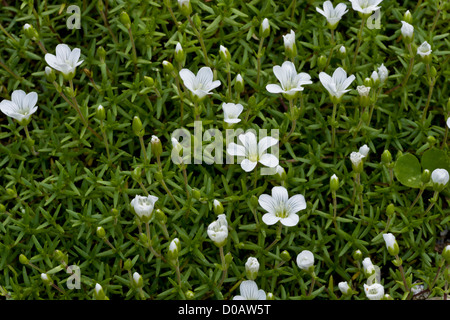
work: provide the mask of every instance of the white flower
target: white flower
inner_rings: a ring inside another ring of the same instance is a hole
[[[339,49],[339,50],[341,54],[345,54],[346,53],[346,49],[345,46],[341,46]]]
[[[220,79],[213,81],[213,73],[210,67],[202,67],[196,75],[189,70],[185,69],[180,70],[179,74],[182,79],[184,84],[192,93],[195,97],[201,100],[207,95],[212,94],[210,91],[221,85]]]
[[[363,14],[372,14],[372,12],[379,9],[378,4],[379,4],[384,0],[349,0],[351,1],[353,10],[357,11]]]
[[[375,273],[375,268],[369,257],[367,257],[362,261],[363,267],[363,269],[366,275],[371,275]]]
[[[56,56],[48,53],[45,55],[45,59],[48,65],[54,69],[61,72],[65,77],[73,78],[77,66],[79,66],[84,60],[79,61],[81,51],[78,47],[72,50],[65,44],[58,44],[56,47]]]
[[[360,146],[359,153],[365,157],[367,157],[368,154],[370,150],[368,146],[366,144],[364,145],[361,147]]]
[[[259,269],[260,265],[258,259],[253,257],[249,257],[245,265],[246,274],[249,280],[255,280],[257,276]]]
[[[330,28],[335,28],[340,20],[341,20],[343,15],[347,12],[348,12],[346,4],[342,3],[339,3],[334,9],[332,2],[330,1],[325,1],[323,5],[323,10],[317,7],[316,6],[316,11],[323,15],[326,18]]]
[[[446,123],[448,128],[450,128],[450,116],[448,119],[447,117]]]
[[[363,155],[359,152],[352,152],[350,155],[350,159],[353,165],[353,166],[358,167],[361,162],[365,156]]]
[[[430,44],[426,41],[419,46],[417,50],[417,54],[419,54],[422,58],[430,55],[432,51],[431,48]]]
[[[395,236],[391,233],[386,233],[388,234],[383,234],[383,238],[384,240],[389,253],[392,255],[396,256],[397,255],[399,251],[399,247],[396,241],[396,240]]]
[[[379,81],[379,73],[378,75],[377,71],[373,71],[371,75],[371,79],[373,80],[373,83],[377,83],[375,82]]]
[[[286,50],[292,50],[294,49],[295,41],[295,33],[292,29],[289,34],[283,35],[284,45]]]
[[[382,83],[386,81],[388,77],[389,72],[388,71],[386,67],[385,67],[383,63],[378,69],[378,73],[380,80]]]
[[[347,282],[343,281],[344,282],[339,282],[338,284],[339,290],[340,290],[342,294],[347,295],[352,293],[352,291]]]
[[[295,226],[299,221],[299,217],[296,213],[307,208],[305,199],[303,195],[295,195],[289,198],[286,188],[280,186],[272,187],[272,196],[265,194],[260,195],[258,201],[261,207],[268,212],[262,216],[262,221],[268,225],[272,225],[278,222],[278,221],[285,226]]]
[[[258,162],[268,167],[276,167],[279,162],[278,158],[272,154],[265,153],[267,149],[277,144],[278,140],[272,137],[264,137],[258,143],[254,133],[250,131],[244,134],[239,135],[238,138],[244,146],[231,143],[227,146],[227,153],[233,156],[241,156],[246,158],[241,162],[241,166],[244,171],[249,172],[253,170],[256,166]]]
[[[410,24],[404,21],[400,21],[402,22],[401,32],[404,38],[408,39],[412,39],[414,31],[414,27]]]
[[[271,93],[281,93],[288,98],[293,98],[298,91],[303,91],[303,85],[312,84],[311,76],[306,73],[297,73],[295,66],[291,61],[285,61],[281,67],[277,65],[273,67],[273,71],[276,77],[280,81],[281,86],[277,84],[268,84],[265,89]]]
[[[136,195],[134,199],[132,199],[131,203],[130,203],[133,208],[135,212],[139,217],[140,218],[146,220],[144,221],[149,221],[153,215],[153,211],[155,203],[158,199],[158,197],[150,195],[146,196],[147,197],[143,196]]]
[[[381,284],[377,283],[375,283],[371,285],[364,284],[364,290],[366,295],[369,300],[381,300],[384,296],[384,288]]]
[[[160,141],[160,140],[156,135],[152,135],[151,140],[151,144],[159,143]]]
[[[351,90],[346,88],[355,80],[355,76],[351,74],[348,78],[346,71],[340,67],[334,71],[333,76],[330,76],[324,72],[320,72],[319,77],[322,84],[332,97],[338,100],[342,97],[344,93],[345,93]]]
[[[362,86],[357,86],[357,90],[359,95],[362,96],[366,97],[369,96],[370,90],[371,88],[370,87]]]
[[[257,284],[252,280],[244,280],[240,285],[240,295],[235,296],[232,300],[266,300],[266,294],[263,289],[258,290]]]
[[[240,122],[239,116],[242,112],[244,107],[240,104],[230,103],[224,103],[223,102],[222,107],[224,114],[224,121],[229,124],[234,124]]]
[[[209,237],[218,247],[222,247],[226,242],[228,235],[228,225],[225,214],[220,214],[217,218],[217,220],[213,222],[209,225],[207,229],[207,233]]]
[[[11,101],[4,99],[0,104],[0,110],[6,115],[17,120],[21,124],[27,124],[30,120],[31,115],[36,112],[38,108],[36,105],[38,97],[37,92],[31,92],[27,94],[22,90],[14,90],[11,96]]]
[[[448,183],[449,179],[449,174],[447,170],[445,169],[436,169],[432,171],[431,178],[434,184],[445,185]]]
[[[299,254],[298,255],[296,261],[299,268],[306,271],[310,269],[314,264],[314,256],[312,252],[308,250],[304,250]]]

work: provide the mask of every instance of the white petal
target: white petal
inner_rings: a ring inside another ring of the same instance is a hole
[[[11,100],[17,107],[21,108],[23,104],[23,102],[26,96],[26,93],[22,90],[15,90],[11,95]]]
[[[272,137],[265,137],[261,139],[258,144],[258,152],[260,156],[269,148],[277,144],[279,140]]]
[[[59,61],[60,59],[60,62],[64,62],[68,60],[71,52],[70,48],[65,44],[58,44],[56,47],[56,56]]]
[[[268,167],[272,167],[270,168],[276,167],[279,163],[279,159],[275,156],[272,154],[263,154],[259,160],[260,163]]]
[[[248,159],[244,159],[241,163],[241,166],[244,171],[249,172],[253,170],[256,167],[257,163],[258,162],[253,162]]]
[[[288,200],[288,194],[287,189],[281,186],[277,186],[272,188],[272,196],[277,203],[283,202],[287,202]]]
[[[288,217],[280,219],[280,221],[284,226],[291,227],[297,225],[299,221],[299,216],[296,214],[290,214]]]
[[[275,93],[274,94],[285,92],[284,91],[279,85],[275,84],[269,84],[266,86],[266,90],[271,93]]]
[[[213,73],[210,67],[203,67],[198,71],[197,76],[197,80],[201,83],[202,83],[205,88],[212,84],[213,78]]]
[[[31,92],[26,95],[26,96],[23,103],[23,107],[28,109],[29,110],[33,109],[37,102],[38,96],[36,92]]]
[[[269,213],[275,214],[276,208],[276,204],[271,196],[267,194],[261,194],[258,199],[258,202],[261,207]]]
[[[280,219],[280,218],[275,216],[275,215],[271,213],[267,213],[262,216],[262,221],[267,225],[273,225],[277,223]]]
[[[194,90],[195,76],[189,69],[183,69],[181,70],[180,70],[179,74],[182,79],[185,86],[190,90]]]
[[[233,156],[246,156],[246,149],[242,146],[235,143],[230,143],[227,147],[227,153]]]
[[[303,195],[294,195],[287,201],[286,206],[288,209],[289,213],[297,213],[298,211],[306,209],[307,206],[306,203],[305,199]]]

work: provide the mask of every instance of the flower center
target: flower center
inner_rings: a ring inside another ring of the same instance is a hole
[[[285,205],[283,203],[279,203],[276,210],[276,214],[275,215],[280,218],[286,218],[288,215],[288,211],[286,209]]]

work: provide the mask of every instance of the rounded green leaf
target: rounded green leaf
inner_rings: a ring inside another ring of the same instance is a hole
[[[448,157],[446,152],[440,149],[435,148],[431,148],[423,153],[421,160],[422,166],[423,169],[427,169],[431,172],[436,169],[441,168],[441,169],[445,169],[450,172],[450,162],[449,157]]]
[[[405,153],[397,159],[394,169],[394,173],[399,182],[406,186],[413,188],[419,188],[421,184],[421,172],[422,174],[421,166],[418,159],[413,155],[409,153]]]

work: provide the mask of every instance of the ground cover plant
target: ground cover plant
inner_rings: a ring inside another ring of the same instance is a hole
[[[168,299],[212,300],[251,299],[284,300],[448,299],[450,261],[448,172],[450,168],[448,141],[450,106],[448,90],[449,68],[449,2],[436,0],[402,1],[383,0],[359,1],[186,0],[142,1],[2,1],[0,15],[0,288],[2,299]]]

